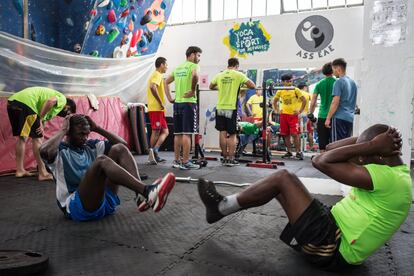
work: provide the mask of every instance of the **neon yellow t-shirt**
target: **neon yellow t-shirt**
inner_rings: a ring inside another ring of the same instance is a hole
[[[255,94],[256,95],[251,96],[247,102],[247,104],[248,104],[252,105],[252,109],[253,117],[256,118],[262,118],[263,116],[263,110],[261,106],[260,108],[260,104],[263,103],[263,96],[259,96]]]
[[[405,165],[392,167],[384,165],[370,164],[365,166],[369,173],[372,179],[373,187],[372,191],[356,188],[354,187],[348,195],[334,206],[331,211],[342,234],[339,251],[347,262],[351,264],[359,264],[372,254],[386,242],[387,242],[405,220],[409,213],[412,202],[412,181],[409,168]]]
[[[280,113],[283,114],[293,115],[295,111],[300,111],[301,103],[302,103],[300,99],[302,95],[302,91],[296,88],[293,90],[278,90],[275,96],[275,98],[279,99],[281,101],[279,109],[280,109]]]
[[[196,103],[196,96],[189,98],[184,98],[185,93],[191,91],[192,81],[192,72],[195,70],[199,70],[199,65],[194,63],[187,61],[177,67],[173,72],[174,79],[175,85],[175,103],[183,103],[187,102],[190,103]]]
[[[237,99],[239,91],[240,86],[247,82],[249,80],[246,75],[238,71],[230,69],[228,69],[218,74],[213,78],[212,83],[218,86],[218,98],[217,109],[222,110],[222,109],[231,110],[236,110],[237,106]]]
[[[163,106],[165,104],[164,91],[164,85],[163,76],[160,72],[156,71],[154,71],[150,77],[148,84],[147,94],[148,100],[148,110],[151,111],[165,111],[166,110],[162,110],[161,107],[159,103],[154,96],[151,91],[151,84],[153,83],[157,85],[157,91],[158,95],[161,100]]]
[[[67,102],[66,97],[61,93],[55,90],[45,87],[29,87],[14,94],[7,99],[10,101],[17,101],[22,103],[26,105],[34,111],[38,115],[40,115],[43,105],[52,97],[56,97],[57,101],[56,105],[52,107],[50,111],[47,113],[43,119],[45,121],[49,120],[56,116],[59,112],[63,110]]]

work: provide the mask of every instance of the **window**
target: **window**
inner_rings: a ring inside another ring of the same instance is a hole
[[[238,0],[238,18],[246,18],[251,17],[252,9],[252,0]]]
[[[329,7],[341,6],[345,6],[345,0],[330,0],[328,1]]]
[[[260,16],[265,16],[266,14],[266,0],[251,0],[254,1],[252,7],[252,15],[253,17]]]
[[[224,0],[212,0],[211,3],[211,19],[212,21],[223,20],[223,16]]]
[[[317,9],[342,8],[345,7],[364,4],[364,0],[175,0],[174,5],[168,23],[173,24],[192,23],[204,21],[214,21],[265,16],[281,14],[282,11],[287,13],[306,11]]]
[[[224,0],[224,20],[228,19],[232,19],[237,18],[238,4],[238,0]]]
[[[306,0],[298,0],[298,9],[301,10],[310,10],[312,7],[312,1]]]
[[[315,9],[322,8],[326,8],[327,6],[327,0],[313,0],[312,5],[313,3],[313,8]]]

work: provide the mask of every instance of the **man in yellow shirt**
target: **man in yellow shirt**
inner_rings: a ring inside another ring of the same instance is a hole
[[[275,112],[280,112],[280,133],[283,137],[287,148],[287,153],[281,158],[289,158],[293,156],[290,151],[291,147],[291,142],[290,140],[292,136],[294,141],[296,152],[296,158],[303,161],[303,154],[300,147],[298,117],[304,110],[306,103],[305,97],[304,97],[299,89],[296,88],[292,90],[278,90],[273,100],[273,105]],[[284,74],[281,78],[283,86],[292,86],[293,80],[293,76],[290,74]],[[279,108],[279,100],[281,100],[280,110]],[[298,107],[298,102],[302,103],[300,107]]]
[[[300,121],[301,131],[302,133],[306,131],[307,133],[307,140],[309,144],[309,147],[312,151],[314,143],[313,138],[313,125],[312,121],[307,118],[307,115],[309,112],[310,103],[311,99],[311,95],[309,92],[309,87],[305,84],[300,84],[296,87],[301,90],[302,94],[305,98],[306,102],[304,111],[302,112],[300,116],[301,122]],[[300,108],[301,102],[298,102],[298,108]],[[306,145],[305,143],[304,148],[306,151]]]
[[[256,94],[250,97],[248,101],[246,106],[249,112],[255,120],[262,120],[263,114],[263,110],[261,106],[260,105],[263,101],[262,90],[256,90]]]
[[[148,111],[152,131],[150,139],[149,162],[153,164],[156,164],[160,162],[165,162],[165,159],[160,158],[158,154],[158,150],[169,134],[168,128],[165,117],[165,104],[164,93],[172,104],[174,102],[169,91],[164,89],[164,82],[163,75],[168,69],[166,58],[162,57],[158,57],[155,62],[156,70],[152,74],[148,82],[147,96],[148,98]]]

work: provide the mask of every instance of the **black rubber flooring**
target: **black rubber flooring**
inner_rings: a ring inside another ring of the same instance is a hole
[[[12,176],[0,177],[0,249],[28,249],[42,252],[50,257],[49,269],[43,275],[335,275],[314,268],[303,260],[301,256],[280,241],[278,237],[287,221],[285,214],[278,203],[274,201],[265,206],[240,212],[211,225],[206,223],[204,209],[194,184],[177,183],[164,209],[158,214],[151,212],[139,213],[134,205],[132,192],[120,188],[121,205],[115,214],[95,222],[77,223],[65,219],[56,205],[55,188],[53,182],[41,183],[34,178],[17,179]],[[412,210],[409,218],[394,237],[374,255],[369,258],[364,264],[350,271],[338,273],[342,275],[413,275],[414,261],[414,215]],[[164,165],[152,166],[144,164],[147,158],[143,156],[136,156],[141,171],[150,175],[149,183],[166,172],[172,171],[181,176],[204,177],[208,179],[244,182],[254,181],[276,170],[256,169],[244,167],[225,168],[220,166],[218,162],[211,161],[206,168],[196,171],[187,172],[170,169],[170,162]],[[284,168],[296,172],[299,176],[314,177],[325,177],[313,169],[308,159],[304,161],[288,161]],[[341,198],[337,196],[314,195],[326,204],[332,204]],[[234,187],[218,187],[222,193],[229,194],[241,190]],[[172,153],[163,153],[167,158],[171,161]]]

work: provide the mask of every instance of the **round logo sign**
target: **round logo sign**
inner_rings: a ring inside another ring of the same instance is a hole
[[[302,49],[308,52],[317,52],[323,49],[328,46],[331,42],[333,38],[334,30],[332,25],[328,19],[322,16],[317,15],[313,15],[306,18],[299,24],[296,30],[295,36],[298,44]]]

